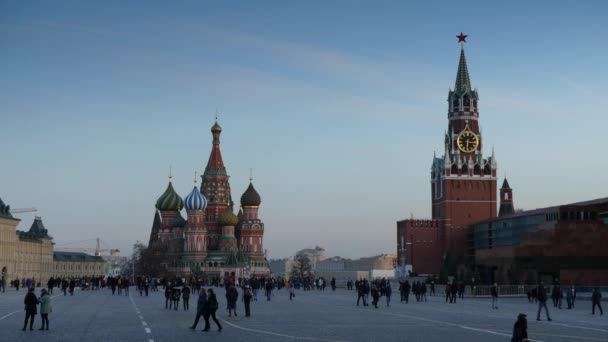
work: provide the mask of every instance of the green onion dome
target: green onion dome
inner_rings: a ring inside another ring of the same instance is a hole
[[[156,203],[156,208],[161,211],[180,211],[183,207],[183,201],[179,195],[175,191],[172,185],[171,180],[166,190],[158,199]]]
[[[261,203],[261,198],[257,191],[254,188],[252,183],[250,183],[248,188],[246,190],[241,197],[241,205],[244,207],[258,207]]]
[[[239,223],[239,218],[235,215],[234,215],[232,207],[228,207],[220,216],[218,222],[220,226],[235,226]]]

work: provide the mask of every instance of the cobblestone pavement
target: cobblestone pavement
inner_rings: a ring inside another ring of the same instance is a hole
[[[573,311],[549,307],[553,322],[546,321],[543,313],[543,321],[536,322],[536,305],[528,303],[526,298],[500,298],[499,310],[492,310],[490,300],[466,298],[454,304],[446,304],[443,297],[429,297],[426,303],[411,302],[403,305],[394,294],[391,306],[387,307],[383,297],[379,308],[356,306],[354,293],[342,290],[319,292],[297,292],[297,297],[290,303],[286,290],[278,291],[269,302],[262,298],[252,304],[252,317],[245,319],[242,303],[238,304],[238,317],[228,317],[225,309],[224,290],[217,288],[216,292],[220,301],[218,316],[225,329],[219,333],[212,322],[211,332],[202,332],[202,321],[196,331],[188,329],[194,319],[197,294],[191,298],[191,307],[189,312],[168,310],[164,309],[164,296],[162,292],[151,293],[147,298],[132,290],[130,296],[112,296],[108,290],[94,291],[77,291],[74,296],[64,296],[55,291],[49,331],[38,331],[41,316],[36,316],[35,331],[21,331],[24,316],[23,299],[25,292],[12,289],[0,294],[0,341],[142,341],[146,342],[177,341],[422,341],[508,341],[518,312],[527,313],[529,321],[529,334],[533,341],[608,341],[608,316],[591,315],[590,301],[579,301]]]

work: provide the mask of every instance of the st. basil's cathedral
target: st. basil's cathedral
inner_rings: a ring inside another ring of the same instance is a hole
[[[258,218],[258,211],[262,200],[250,178],[250,184],[240,198],[240,211],[235,215],[228,175],[222,157],[220,146],[220,137],[222,130],[217,120],[211,129],[213,140],[211,153],[205,171],[201,177],[202,183],[199,190],[195,182],[193,189],[183,200],[174,190],[171,177],[165,191],[156,202],[156,211],[150,238],[149,246],[163,246],[166,267],[179,274],[186,275],[201,272],[210,277],[242,277],[265,276],[270,274],[263,245],[264,223]],[[180,212],[185,208],[186,218]]]

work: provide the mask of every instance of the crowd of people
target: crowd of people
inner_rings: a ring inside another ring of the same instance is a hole
[[[198,279],[194,277],[189,279],[176,277],[170,278],[158,278],[146,276],[138,276],[134,280],[120,276],[95,276],[76,278],[49,278],[46,289],[41,289],[39,297],[35,292],[35,288],[42,285],[34,279],[16,280],[10,283],[18,291],[21,286],[28,289],[24,301],[26,314],[23,329],[33,330],[34,319],[37,313],[41,313],[42,325],[40,330],[49,330],[48,314],[52,311],[51,296],[54,288],[59,288],[65,296],[74,294],[75,287],[84,290],[97,290],[106,288],[114,295],[130,296],[129,287],[134,285],[140,296],[148,296],[150,292],[157,292],[160,285],[164,288],[165,298],[165,309],[190,311],[190,295],[197,295],[195,319],[190,328],[195,330],[202,316],[205,322],[203,331],[210,331],[210,321],[212,319],[220,332],[223,328],[216,316],[219,306],[214,287],[221,287],[225,289],[226,306],[228,317],[238,317],[238,303],[243,302],[245,317],[251,317],[251,303],[258,300],[258,294],[261,289],[267,302],[272,300],[274,291],[287,287],[290,301],[295,298],[297,290],[309,291],[313,290],[324,291],[328,282],[323,278],[307,278],[287,279],[280,277],[224,278]],[[555,308],[562,309],[562,299],[566,297],[567,309],[573,309],[577,298],[576,288],[572,286],[564,288],[555,282],[550,289],[540,282],[538,286],[528,289],[527,294],[529,302],[538,304],[537,320],[541,320],[541,314],[544,310],[547,321],[552,321],[547,303],[550,297]],[[380,298],[385,296],[387,308],[391,305],[392,289],[390,280],[384,278],[375,280],[362,279],[354,281],[348,279],[345,284],[347,291],[356,291],[357,296],[356,305],[379,307]],[[397,282],[401,303],[409,303],[410,293],[414,296],[417,302],[427,302],[427,291],[432,296],[436,295],[435,281],[426,281],[402,279]],[[465,288],[464,283],[453,281],[445,285],[446,303],[456,303],[456,298],[464,298]],[[527,341],[527,318],[525,314],[519,314],[513,329],[513,341]],[[594,288],[591,296],[592,314],[598,309],[600,315],[604,315],[601,303],[602,295],[599,288]],[[500,290],[495,282],[489,289],[492,309],[497,310]],[[336,290],[336,279],[332,278],[329,282],[332,291]]]

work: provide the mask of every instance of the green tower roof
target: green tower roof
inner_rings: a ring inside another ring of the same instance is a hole
[[[471,83],[469,75],[464,51],[464,47],[461,47],[461,51],[458,69],[456,79],[455,85],[454,92],[458,94],[463,94],[471,91]]]

